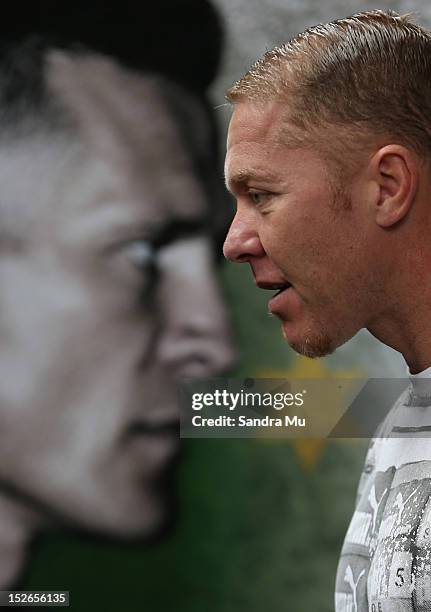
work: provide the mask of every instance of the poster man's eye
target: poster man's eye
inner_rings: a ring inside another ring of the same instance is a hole
[[[144,240],[135,240],[126,246],[126,253],[130,260],[136,267],[145,271],[150,268],[155,266],[156,260],[156,253],[153,245],[150,241]]]
[[[129,260],[142,276],[143,292],[146,296],[151,292],[157,280],[157,276],[158,272],[157,267],[157,253],[155,247],[151,241],[141,239],[130,242],[125,248],[125,252]]]

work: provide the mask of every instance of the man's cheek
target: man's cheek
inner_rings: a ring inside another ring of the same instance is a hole
[[[262,243],[267,254],[271,261],[277,266],[286,277],[289,282],[294,283],[293,277],[298,278],[306,266],[306,261],[307,249],[304,244],[297,242],[293,237],[286,233],[285,235],[276,235]]]
[[[266,253],[274,262],[276,261],[283,260],[289,253],[292,241],[289,231],[279,231],[279,228],[274,227],[269,231],[260,231],[260,239]]]

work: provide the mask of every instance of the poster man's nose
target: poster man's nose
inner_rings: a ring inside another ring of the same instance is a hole
[[[163,282],[160,288],[160,294],[165,326],[158,350],[158,357],[176,376],[206,376],[220,372],[232,365],[235,357],[226,309],[216,280],[212,262],[212,253],[207,239],[195,239],[179,243],[166,250],[161,261]]]

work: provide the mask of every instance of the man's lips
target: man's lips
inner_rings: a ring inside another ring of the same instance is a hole
[[[272,282],[260,280],[261,281],[256,281],[256,285],[260,288],[267,290],[277,291],[271,299],[268,304],[269,311],[275,314],[279,311],[282,304],[285,292],[292,288],[292,284],[287,281],[283,282]]]
[[[278,295],[284,291],[292,286],[291,283],[287,282],[279,282],[277,283],[265,281],[256,281],[256,285],[260,288],[266,290],[273,290],[277,291],[277,292],[274,297]]]

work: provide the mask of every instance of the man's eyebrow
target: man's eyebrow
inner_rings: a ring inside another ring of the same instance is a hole
[[[227,188],[231,193],[236,188],[243,187],[254,181],[264,183],[274,182],[279,179],[276,175],[267,171],[261,172],[254,170],[239,170],[225,176],[225,183]]]

